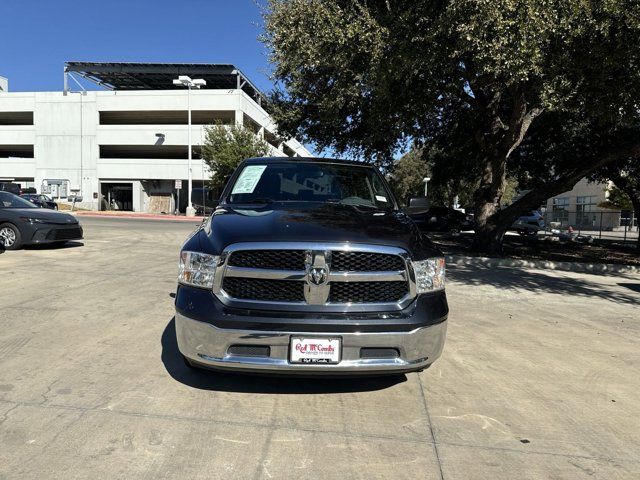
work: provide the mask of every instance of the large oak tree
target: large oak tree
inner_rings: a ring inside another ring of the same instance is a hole
[[[634,156],[640,144],[608,134],[636,119],[640,88],[640,3],[635,0],[311,0],[269,0],[265,16],[265,38],[274,65],[273,76],[279,87],[272,100],[281,133],[298,136],[322,148],[381,161],[409,143],[425,144],[448,136],[453,124],[471,147],[467,160],[480,173],[475,198],[477,222],[475,248],[487,251],[499,251],[503,236],[520,207],[560,188],[566,189],[596,168],[624,155]],[[566,112],[571,119],[581,118],[594,131],[603,124],[611,142],[601,141],[591,159],[599,165],[580,164],[554,175],[548,187],[530,195],[512,210],[499,208],[505,190],[509,158],[517,151],[532,126],[553,112]]]

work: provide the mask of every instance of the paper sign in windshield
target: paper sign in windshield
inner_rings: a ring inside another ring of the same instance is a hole
[[[234,194],[242,194],[253,193],[267,165],[251,165],[244,168],[234,186],[231,193]]]

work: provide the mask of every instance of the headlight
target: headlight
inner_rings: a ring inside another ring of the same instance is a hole
[[[20,217],[20,219],[31,224],[39,224],[48,223],[43,219],[39,218],[25,217]]]
[[[213,287],[214,277],[219,258],[220,257],[212,255],[196,252],[182,251],[180,257],[178,281],[184,284],[209,289]]]
[[[441,257],[436,257],[425,260],[412,262],[416,280],[416,290],[418,294],[442,290],[445,288],[445,259]]]

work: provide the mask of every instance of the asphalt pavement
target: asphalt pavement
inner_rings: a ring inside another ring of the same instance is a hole
[[[189,371],[179,358],[174,334],[173,303],[179,246],[194,226],[184,222],[125,219],[84,218],[85,240],[62,248],[38,248],[0,253],[0,479],[55,478],[217,479],[344,478],[443,479],[640,479],[640,275],[597,275],[507,267],[455,266],[449,270],[448,294],[451,308],[447,341],[443,357],[424,373],[373,379],[288,379]]]

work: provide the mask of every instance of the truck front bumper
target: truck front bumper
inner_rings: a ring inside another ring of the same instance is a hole
[[[436,324],[417,328],[409,331],[386,332],[313,332],[246,330],[218,328],[210,323],[192,319],[176,311],[175,322],[179,351],[193,364],[216,369],[226,369],[239,371],[299,374],[366,374],[401,373],[425,369],[441,355],[445,339],[447,324],[446,320]],[[335,364],[294,364],[289,362],[289,349],[291,336],[341,337],[342,353],[340,362]],[[261,356],[249,356],[230,353],[230,346],[237,350],[237,346],[254,347],[268,347],[269,354]],[[395,349],[399,354],[394,358],[363,358],[362,349]]]

